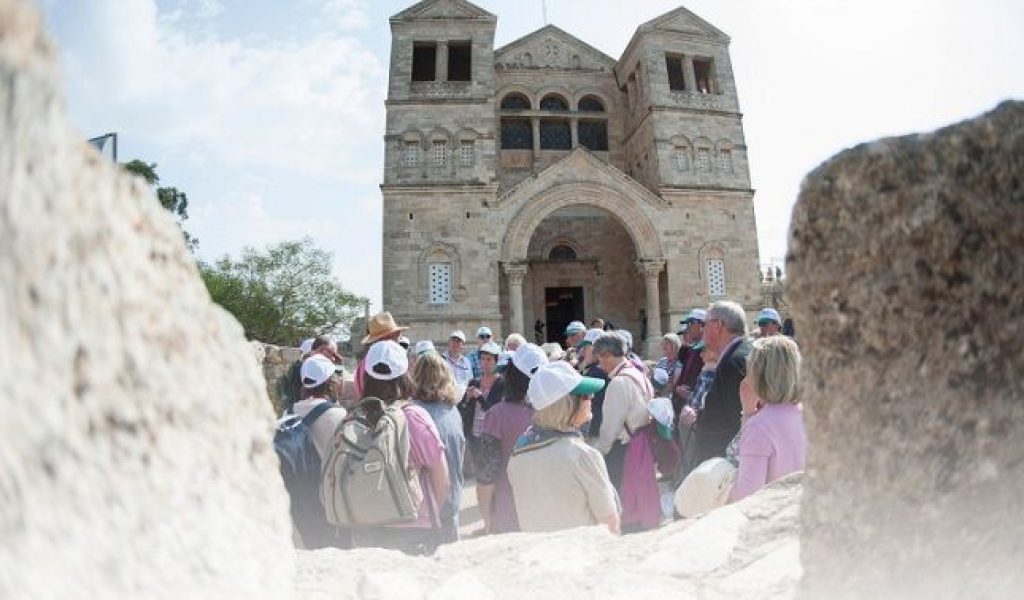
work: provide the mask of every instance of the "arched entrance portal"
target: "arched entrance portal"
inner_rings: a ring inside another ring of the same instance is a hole
[[[545,341],[563,341],[564,326],[572,319],[588,322],[597,316],[632,332],[638,350],[652,351],[661,333],[661,274],[665,265],[657,235],[651,223],[634,202],[615,189],[593,184],[576,183],[557,186],[531,199],[510,224],[503,249],[503,268],[506,278],[502,290],[502,306],[508,306],[510,330],[522,332],[530,339]]]

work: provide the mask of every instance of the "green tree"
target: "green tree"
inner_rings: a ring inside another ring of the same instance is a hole
[[[186,244],[190,251],[194,252],[200,242],[184,228],[183,224],[188,218],[188,200],[186,194],[174,187],[166,187],[158,186],[160,179],[156,171],[157,163],[146,163],[137,159],[122,164],[125,170],[144,179],[150,186],[154,187],[160,204],[173,215],[182,231]]]
[[[330,253],[316,247],[310,238],[299,241],[289,241],[268,247],[261,252],[246,247],[238,261],[226,256],[211,264],[199,263],[200,272],[213,300],[233,314],[242,325],[248,338],[279,345],[295,346],[302,338],[331,333],[346,334],[353,319],[361,315],[366,299],[348,291],[332,276],[332,258]]]

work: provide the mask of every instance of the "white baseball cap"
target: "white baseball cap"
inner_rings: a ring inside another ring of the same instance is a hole
[[[627,350],[632,349],[633,345],[633,338],[631,333],[627,330],[623,329],[619,329],[614,332],[617,334],[626,342]]]
[[[652,374],[652,381],[659,386],[663,386],[667,384],[669,380],[669,375],[666,369],[660,368],[655,368]]]
[[[478,329],[476,334],[478,338],[482,336],[492,337],[493,335],[492,330],[486,326],[482,326]]]
[[[452,338],[458,339],[465,343],[466,339],[466,336],[464,332],[460,330],[456,330],[451,332],[449,339],[454,339]]]
[[[667,428],[671,428],[674,421],[674,411],[671,399],[667,397],[658,397],[652,399],[648,404],[647,408],[650,415],[657,423]]]
[[[302,362],[300,369],[300,374],[303,387],[308,388],[314,388],[318,387],[330,379],[336,372],[337,366],[322,354],[314,354]]]
[[[507,366],[510,361],[512,356],[512,352],[503,351],[499,354],[497,362],[497,366],[502,367]]]
[[[542,410],[554,404],[559,400],[569,394],[584,395],[592,395],[604,388],[605,382],[601,379],[582,376],[565,361],[555,361],[540,367],[530,382],[527,395],[530,403],[535,410]]]
[[[415,345],[415,354],[418,356],[426,353],[432,351],[436,351],[436,348],[431,340],[419,340]]]
[[[496,357],[500,355],[501,351],[500,347],[494,342],[488,342],[481,345],[479,349],[479,352],[490,354]]]
[[[565,330],[565,335],[569,336],[575,334],[585,332],[587,329],[586,325],[580,321],[571,321],[567,326]]]
[[[596,328],[592,328],[587,330],[584,337],[578,345],[579,348],[588,344],[592,344],[598,337],[605,332],[601,329]]]
[[[528,377],[532,377],[540,367],[548,363],[548,358],[544,351],[538,346],[531,343],[520,345],[513,355],[511,360],[514,366]]]
[[[365,359],[366,373],[371,377],[378,380],[388,381],[393,380],[405,374],[408,370],[408,358],[406,350],[394,341],[385,340],[376,342],[370,346]]]
[[[302,354],[305,355],[312,351],[312,346],[314,342],[314,338],[308,338],[303,340],[300,344],[299,348]]]
[[[721,457],[714,457],[702,463],[687,476],[676,491],[674,497],[674,504],[677,512],[684,518],[690,518],[726,504],[730,491],[733,486],[737,476],[737,468],[726,459]]]

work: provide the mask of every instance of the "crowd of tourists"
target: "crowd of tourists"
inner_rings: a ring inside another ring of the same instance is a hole
[[[738,303],[724,301],[688,312],[676,332],[661,337],[660,356],[646,362],[634,352],[632,335],[595,318],[589,327],[577,320],[564,329],[564,343],[532,344],[517,332],[497,341],[489,327],[479,327],[471,351],[464,331],[452,331],[443,352],[430,339],[413,343],[388,312],[371,317],[353,378],[354,394],[345,395],[341,356],[330,337],[305,341],[302,358],[283,380],[287,408],[274,438],[289,493],[297,540],[303,547],[383,547],[414,554],[431,554],[439,545],[459,539],[464,483],[471,476],[483,525],[472,536],[602,525],[616,535],[654,529],[673,519],[692,518],[728,502],[738,501],[778,478],[803,469],[807,441],[799,402],[800,352],[776,310],[767,307],[758,314],[756,331],[748,332],[746,312]]]

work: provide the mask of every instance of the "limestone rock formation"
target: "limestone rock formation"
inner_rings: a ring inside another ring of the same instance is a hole
[[[306,599],[463,598],[477,600],[534,598],[582,599],[621,598],[727,598],[731,600],[793,598],[801,572],[797,531],[801,474],[794,474],[734,505],[718,509],[697,520],[681,521],[656,531],[615,538],[601,526],[546,534],[514,534],[480,538],[442,547],[433,558],[411,557],[395,552],[375,549],[299,551],[295,597]]]
[[[0,390],[0,444],[0,598],[282,598],[290,591],[293,568],[285,493],[276,478],[277,463],[270,442],[272,415],[259,369],[237,323],[211,303],[178,230],[148,189],[99,156],[66,123],[61,106],[53,48],[42,33],[38,14],[27,0],[0,0]]]
[[[883,140],[845,151],[811,173],[804,183],[792,225],[788,269],[790,299],[805,357],[805,402],[810,448],[801,525],[807,597],[964,598],[1019,597],[1024,584],[1024,379],[1024,259],[1024,102],[1007,102],[984,116],[928,134]]]

